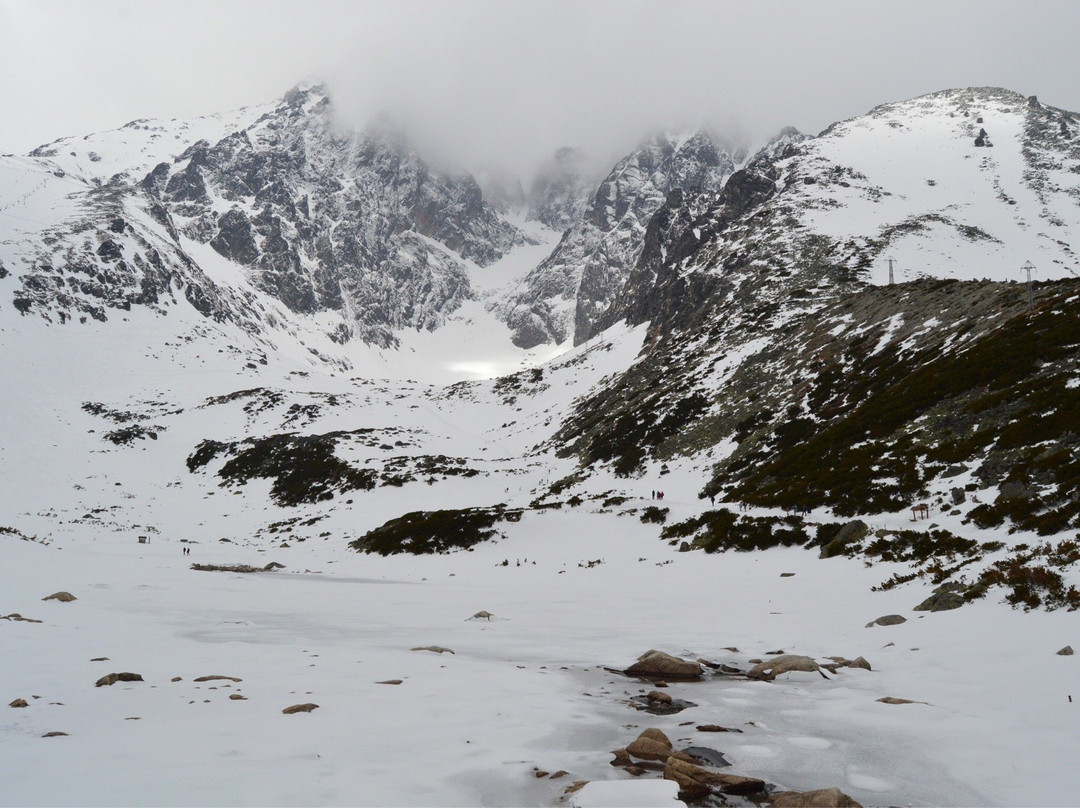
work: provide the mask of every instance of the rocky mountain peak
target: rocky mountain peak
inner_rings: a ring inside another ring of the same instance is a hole
[[[776,160],[791,156],[795,153],[795,146],[811,137],[788,125],[782,129],[755,152],[750,162],[761,158]]]
[[[650,218],[662,206],[671,190],[719,192],[728,176],[735,170],[735,162],[726,146],[708,131],[654,134],[614,166],[589,199],[579,218],[567,229],[555,250],[523,280],[499,308],[514,333],[514,343],[525,348],[546,342],[583,341],[593,332],[594,325],[621,289],[640,254]]]
[[[69,184],[83,182],[102,188],[68,225],[57,222],[57,240],[86,229],[86,217],[109,216],[100,227],[106,240],[108,221],[133,215],[129,209],[144,208],[160,233],[140,235],[138,264],[113,261],[104,273],[96,242],[72,246],[64,262],[96,274],[94,298],[77,308],[103,318],[97,299],[129,305],[161,298],[147,289],[169,288],[171,278],[184,277],[198,300],[215,300],[214,283],[197,269],[188,245],[203,243],[240,268],[248,288],[272,296],[300,315],[335,311],[341,322],[330,326],[335,339],[358,338],[381,345],[393,345],[397,329],[434,329],[465,300],[473,297],[466,261],[486,267],[526,238],[485,203],[480,187],[471,175],[434,172],[395,128],[379,120],[360,133],[341,125],[326,86],[311,82],[292,87],[279,101],[250,110],[186,122],[140,122],[77,142],[56,141],[36,157]],[[48,291],[63,285],[63,277],[45,282],[39,278],[22,298],[27,308],[61,307],[68,298]],[[201,310],[223,313],[229,307],[206,305]],[[122,166],[125,170],[107,175],[102,167]],[[120,238],[115,249],[135,254]]]

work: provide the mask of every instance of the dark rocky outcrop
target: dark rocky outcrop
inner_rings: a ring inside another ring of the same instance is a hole
[[[965,585],[955,582],[948,582],[934,589],[930,596],[913,608],[914,611],[925,611],[936,612],[956,609],[964,605],[967,601],[963,594],[969,589]]]
[[[208,243],[222,256],[244,266],[252,265],[260,255],[256,244],[251,222],[241,210],[234,208],[223,215],[217,220],[218,232]]]
[[[143,677],[139,674],[128,672],[115,672],[99,678],[95,684],[95,687],[110,686],[118,682],[139,682],[144,681]]]
[[[303,703],[290,706],[283,709],[282,714],[309,713],[318,708],[319,705],[312,703]]]
[[[673,189],[719,193],[725,179],[734,171],[734,162],[728,151],[711,135],[699,131],[687,137],[658,135],[645,142],[639,149],[619,162],[597,188],[580,219],[566,231],[555,249],[498,308],[514,332],[514,344],[528,348],[544,342],[563,342],[571,338],[579,345],[595,332],[597,322],[621,291],[642,250],[645,232],[651,218],[664,204]]]
[[[182,232],[198,241],[207,242],[225,258],[252,269],[251,282],[296,312],[339,311],[356,337],[385,346],[395,343],[393,332],[403,328],[432,329],[472,294],[462,257],[485,267],[525,240],[523,234],[501,218],[485,203],[480,187],[469,174],[440,174],[430,169],[406,143],[401,133],[382,122],[360,133],[343,130],[335,123],[333,105],[324,87],[298,87],[257,122],[214,143],[200,142],[186,151],[176,169],[158,166],[141,184],[155,202],[187,219]],[[217,213],[210,196],[218,196],[234,204],[226,214]]]
[[[43,601],[54,600],[65,603],[77,600],[77,598],[69,592],[65,591],[59,591],[43,598],[42,599]]]
[[[841,554],[848,546],[865,538],[870,531],[866,523],[860,520],[853,520],[843,525],[840,529],[828,543],[822,546],[820,553],[820,558],[828,558]]]

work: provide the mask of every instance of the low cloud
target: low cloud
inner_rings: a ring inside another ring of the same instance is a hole
[[[0,151],[24,151],[57,137],[116,127],[135,117],[187,117],[270,100],[308,76],[327,80],[346,119],[359,126],[382,112],[406,128],[419,149],[444,164],[464,167],[497,166],[527,174],[560,145],[579,145],[597,161],[613,161],[653,129],[706,125],[748,140],[759,141],[789,124],[811,133],[882,103],[954,86],[1002,85],[1065,108],[1080,109],[1080,51],[1071,39],[1080,26],[1080,4],[1068,2],[765,2],[394,2],[196,2],[180,4],[35,2],[0,1],[0,70],[6,78],[1,91]]]

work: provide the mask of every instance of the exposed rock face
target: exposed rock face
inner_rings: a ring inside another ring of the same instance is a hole
[[[339,128],[326,89],[317,86],[292,89],[277,105],[267,105],[256,119],[240,110],[211,139],[192,142],[182,121],[158,124],[147,150],[160,162],[136,176],[141,155],[116,175],[94,176],[74,204],[58,207],[56,225],[27,243],[22,285],[14,300],[22,313],[56,311],[62,323],[73,316],[106,320],[110,309],[129,309],[134,305],[164,306],[184,299],[206,316],[234,320],[251,332],[274,315],[257,305],[244,288],[213,281],[185,250],[183,237],[212,246],[219,255],[243,268],[249,283],[299,313],[338,312],[344,324],[333,333],[338,342],[354,336],[381,345],[393,345],[395,329],[433,329],[472,294],[463,258],[485,267],[526,238],[485,203],[479,186],[471,176],[434,173],[388,126],[373,127],[361,134]],[[38,149],[41,173],[52,183],[48,156],[67,160],[54,149]],[[69,196],[78,181],[53,171]],[[20,167],[32,189],[36,170]],[[176,141],[178,153],[168,154],[161,144]],[[72,144],[72,156],[83,149]]]
[[[710,299],[723,295],[735,296],[741,302],[750,303],[756,291],[732,288],[729,279],[702,273],[687,274],[681,269],[686,261],[694,260],[710,239],[719,239],[734,224],[767,202],[776,192],[777,171],[770,161],[760,160],[731,175],[719,194],[674,189],[649,222],[640,256],[626,282],[586,336],[591,336],[623,320],[633,326],[650,321],[658,332],[665,333],[698,325]]]
[[[543,164],[532,181],[528,195],[528,218],[542,223],[553,230],[563,231],[578,222],[584,212],[590,196],[595,187],[585,154],[580,149],[564,146],[556,151],[554,157]]]
[[[552,254],[533,270],[499,308],[514,333],[514,343],[524,348],[547,342],[561,343],[571,338],[579,345],[592,334],[594,325],[618,294],[641,252],[648,223],[673,189],[718,192],[735,167],[731,154],[710,135],[700,131],[689,136],[659,135],[644,143],[640,149],[619,162],[595,192],[580,219],[569,228]]]
[[[820,552],[820,558],[827,558],[841,554],[848,545],[860,541],[868,535],[870,531],[866,523],[861,520],[852,520],[842,526],[833,539],[823,546]]]
[[[297,312],[340,311],[359,338],[385,346],[394,343],[393,331],[404,328],[432,329],[472,294],[462,257],[487,266],[525,238],[484,203],[479,184],[470,176],[437,175],[387,126],[372,127],[361,135],[343,130],[334,123],[332,102],[322,86],[290,91],[278,107],[248,127],[212,144],[201,140],[187,149],[173,165],[161,164],[145,179],[144,189],[174,216],[178,230],[194,240],[208,243],[223,256],[250,269],[250,281]]]
[[[750,162],[763,158],[773,161],[793,156],[798,153],[797,145],[811,138],[794,127],[789,126],[784,128],[755,153],[753,158]]]

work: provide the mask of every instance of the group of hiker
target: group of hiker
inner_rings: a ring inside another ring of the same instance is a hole
[[[651,498],[655,500],[663,500],[665,495],[664,491],[656,490],[651,491]]]

